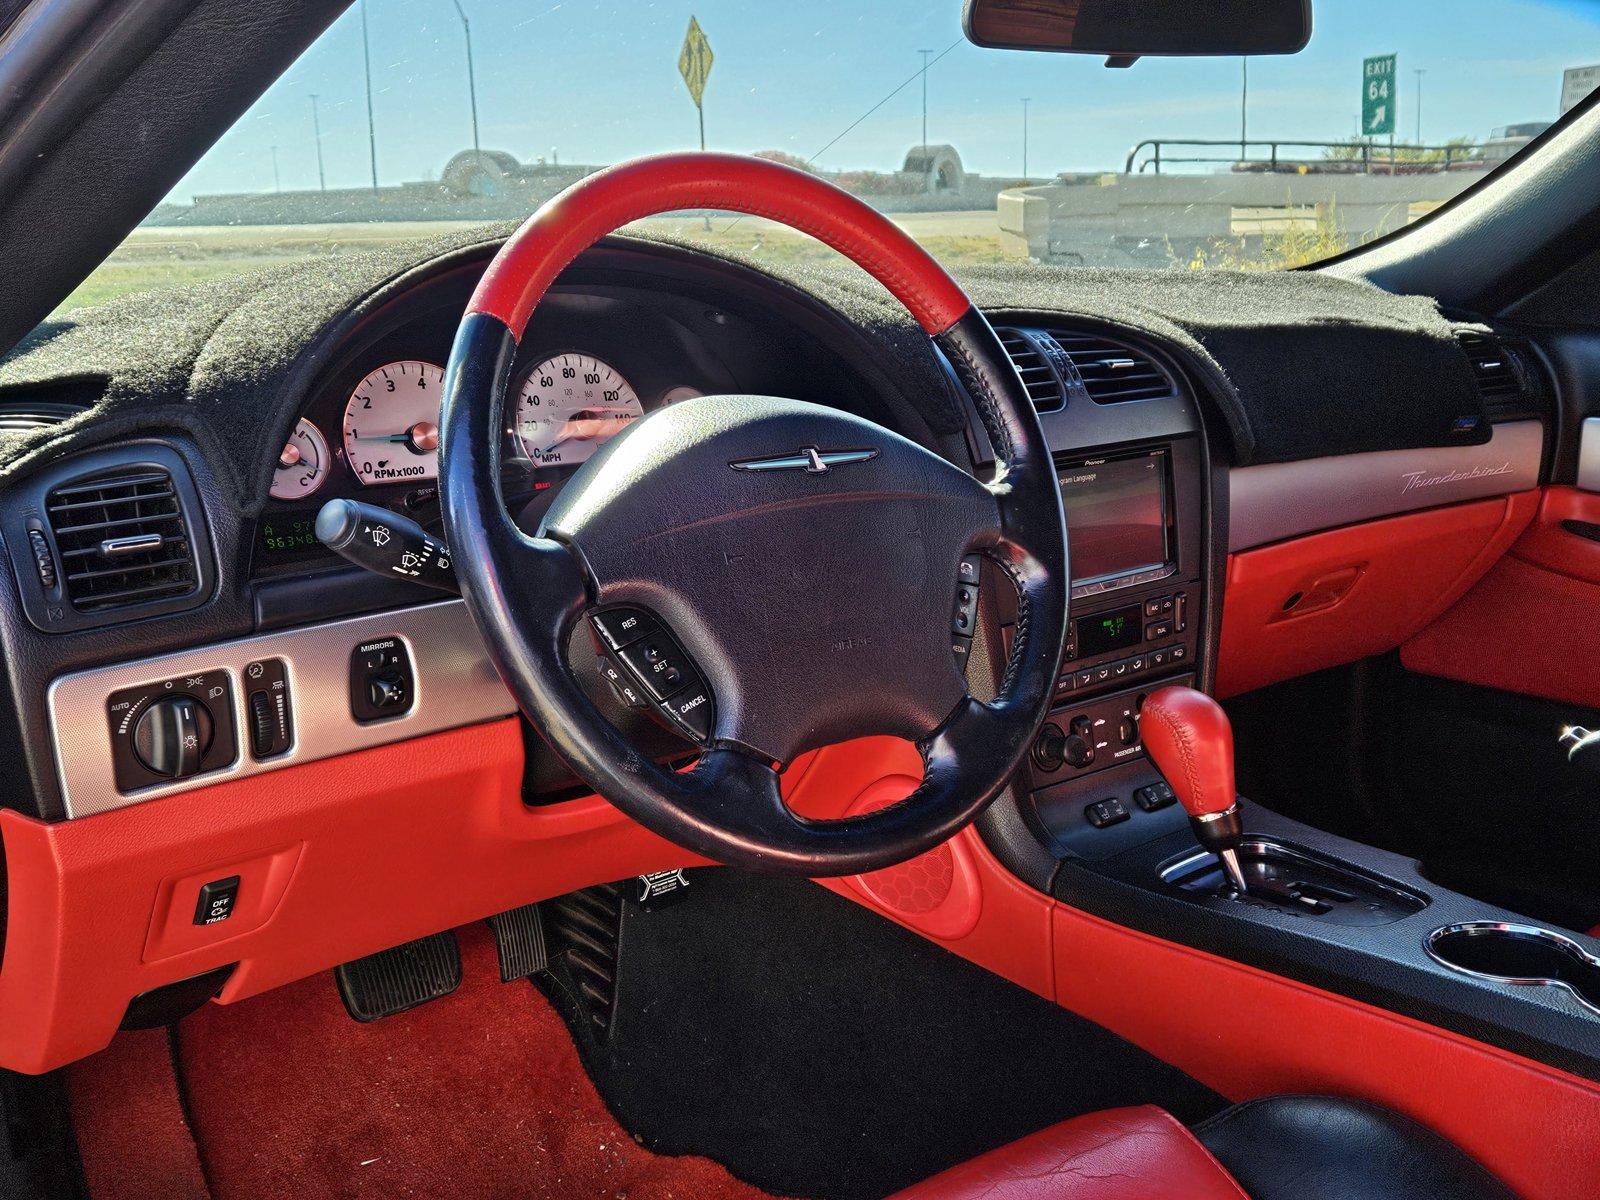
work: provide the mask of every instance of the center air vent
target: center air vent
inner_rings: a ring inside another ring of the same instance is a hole
[[[1462,330],[1457,333],[1457,338],[1467,355],[1477,382],[1480,394],[1485,398],[1520,395],[1522,388],[1515,363],[1499,340],[1492,335],[1470,330]]]
[[[1456,329],[1456,339],[1466,353],[1486,413],[1492,420],[1501,421],[1538,417],[1542,414],[1547,393],[1542,384],[1543,374],[1536,356],[1528,342],[1520,338],[1509,338],[1475,329]]]
[[[1065,408],[1069,394],[1082,394],[1099,405],[1169,397],[1177,394],[1173,379],[1149,352],[1098,334],[1065,328],[999,327],[996,331],[1038,411],[1045,414]]]
[[[48,495],[46,511],[58,554],[66,598],[79,613],[95,613],[192,595],[198,585],[197,572],[187,524],[171,475],[158,467],[107,472],[53,488]]]
[[[1123,343],[1095,334],[1065,330],[1051,330],[1046,334],[1070,361],[1090,398],[1100,405],[1173,396],[1175,390],[1172,380],[1149,354]]]
[[[1048,360],[1038,340],[1039,332],[1006,327],[995,330],[1019,375],[1038,413],[1057,412],[1065,406],[1065,387],[1062,378]]]

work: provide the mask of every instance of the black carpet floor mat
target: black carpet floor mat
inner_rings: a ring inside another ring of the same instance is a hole
[[[745,1180],[774,1193],[831,1200],[879,1198],[959,1162],[1062,1119],[1109,1107],[1155,1102],[1191,1124],[1223,1109],[1227,1102],[1182,1072],[1095,1025],[932,944],[810,882],[710,869],[693,872],[688,900],[654,912],[628,907],[623,920],[616,1009],[609,1038],[597,1034],[559,974],[542,983],[567,1016],[586,1066],[622,1125],[655,1153],[708,1155]]]

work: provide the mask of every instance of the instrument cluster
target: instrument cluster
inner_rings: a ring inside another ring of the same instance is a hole
[[[274,500],[299,501],[317,494],[342,463],[362,487],[435,482],[438,472],[439,412],[444,373],[440,366],[416,358],[380,364],[361,378],[344,403],[338,441],[334,444],[310,416],[301,416],[280,455],[269,494]],[[537,475],[579,466],[602,445],[646,413],[637,389],[614,367],[592,354],[569,351],[545,358],[523,373],[511,403],[509,448]],[[696,388],[679,385],[658,396],[659,405],[702,394]]]
[[[279,455],[255,540],[256,568],[302,564],[323,554],[312,529],[317,510],[330,498],[350,498],[389,507],[437,530],[439,523],[437,488],[440,408],[446,359],[457,315],[442,310],[416,318],[357,348],[333,365],[299,417]],[[668,355],[653,338],[624,343],[615,337],[616,323],[595,321],[592,313],[563,314],[558,306],[543,328],[530,331],[515,365],[506,401],[501,487],[520,525],[533,530],[562,483],[602,445],[655,408],[709,392],[736,390],[698,355]]]

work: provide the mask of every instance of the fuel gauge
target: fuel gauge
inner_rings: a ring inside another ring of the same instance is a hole
[[[283,500],[301,499],[317,491],[326,479],[331,458],[328,444],[323,434],[310,420],[302,418],[297,423],[279,458],[270,491],[272,498]]]

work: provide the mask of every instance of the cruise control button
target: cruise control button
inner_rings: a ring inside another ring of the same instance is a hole
[[[714,724],[714,706],[709,688],[697,680],[695,685],[684,689],[663,704],[673,722],[698,741],[705,742],[711,735]]]
[[[617,652],[625,665],[636,674],[648,692],[657,700],[665,699],[692,682],[698,682],[698,677],[686,658],[669,636],[660,631],[646,636]]]
[[[632,708],[645,707],[649,703],[629,676],[620,666],[607,657],[599,657],[598,668],[602,677],[606,679],[619,699]]]
[[[605,644],[612,649],[621,649],[658,628],[658,623],[648,614],[635,608],[614,608],[589,614],[591,623]]]

